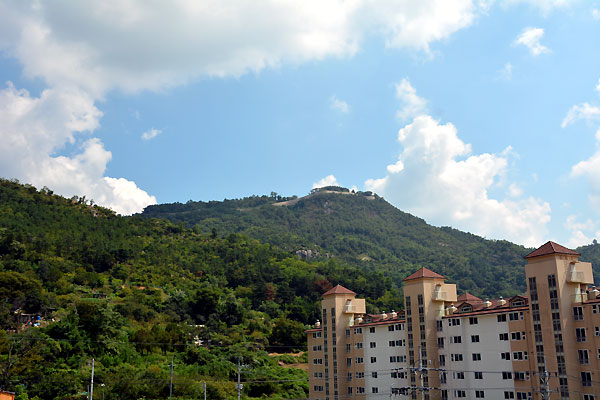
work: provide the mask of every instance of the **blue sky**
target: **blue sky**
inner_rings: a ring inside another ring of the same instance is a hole
[[[439,226],[450,226],[494,239],[506,239],[533,247],[551,239],[569,246],[588,244],[600,234],[600,1],[508,1],[431,0],[407,2],[357,0],[287,1],[176,1],[167,7],[161,2],[133,0],[126,2],[54,2],[0,1],[0,176],[49,187],[66,196],[83,195],[126,215],[140,211],[148,204],[192,200],[217,200],[260,194],[304,195],[315,185],[334,184],[377,192],[397,207]]]

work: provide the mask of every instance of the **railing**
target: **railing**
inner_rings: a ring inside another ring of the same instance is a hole
[[[575,303],[580,303],[584,302],[588,300],[588,294],[584,292],[581,292],[583,293],[573,295],[572,298],[572,302]],[[582,318],[583,320],[583,317]]]
[[[355,309],[355,306],[351,304],[346,304],[344,310],[345,313],[354,313]]]

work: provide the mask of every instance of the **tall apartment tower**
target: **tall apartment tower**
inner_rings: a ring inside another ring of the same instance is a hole
[[[348,392],[348,372],[352,372],[353,366],[352,361],[347,363],[348,357],[352,360],[362,354],[362,349],[354,349],[350,346],[351,352],[346,351],[351,343],[350,327],[354,325],[355,317],[366,314],[365,299],[355,299],[356,293],[339,285],[323,294],[322,307],[322,321],[319,329],[308,331],[308,346],[323,356],[316,359],[318,363],[309,364],[309,374],[317,384],[310,387],[310,399],[321,398],[327,400],[331,399],[336,400],[346,396]]]
[[[457,301],[456,285],[444,283],[444,277],[426,268],[421,269],[404,279],[404,299],[405,303],[407,347],[408,365],[413,368],[418,368],[420,359],[422,367],[439,369],[437,338],[437,321],[445,315],[445,306]],[[426,370],[422,372],[410,374],[410,386],[417,387],[440,387],[439,372],[431,373]],[[440,391],[424,391],[422,393],[424,399],[439,399],[441,395]],[[411,391],[411,397],[417,399],[417,391]]]
[[[531,316],[533,329],[537,371],[541,376],[546,371],[550,372],[548,386],[556,392],[551,395],[551,399],[566,399],[588,393],[592,394],[597,393],[598,387],[592,390],[592,379],[596,381],[600,380],[600,373],[597,357],[592,356],[592,365],[589,355],[596,353],[596,347],[588,337],[593,329],[598,333],[592,322],[592,304],[596,310],[596,302],[589,300],[586,291],[589,284],[593,284],[592,265],[578,260],[579,253],[552,242],[548,242],[527,256],[526,274],[530,301]]]

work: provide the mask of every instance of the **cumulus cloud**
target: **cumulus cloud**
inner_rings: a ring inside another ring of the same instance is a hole
[[[313,184],[313,189],[328,186],[340,186],[340,185],[334,175],[331,174],[314,183]]]
[[[161,130],[153,128],[149,130],[144,132],[141,136],[141,138],[145,140],[149,140],[154,138],[163,132]]]
[[[427,101],[417,95],[416,91],[407,78],[404,78],[400,83],[396,84],[396,95],[402,104],[402,108],[397,113],[398,118],[406,119],[413,118],[426,112],[427,110]]]
[[[397,163],[388,166],[386,177],[366,181],[365,186],[381,195],[400,208],[424,218],[435,225],[449,225],[489,237],[507,239],[530,246],[536,245],[542,242],[547,232],[546,226],[550,220],[550,207],[548,203],[532,197],[522,199],[515,186],[508,190],[507,199],[493,199],[488,191],[497,185],[497,181],[506,174],[508,162],[506,154],[471,154],[471,146],[459,139],[455,126],[450,123],[442,124],[427,115],[420,115],[398,132],[398,140],[403,146]]]
[[[514,45],[522,45],[528,48],[530,52],[533,56],[537,56],[544,53],[549,53],[550,49],[540,43],[540,41],[544,34],[544,29],[540,28],[529,27],[524,29],[514,42]]]
[[[89,92],[99,95],[114,87],[127,91],[162,88],[177,85],[202,76],[236,76],[285,63],[298,63],[330,57],[346,57],[354,54],[367,33],[378,32],[389,47],[414,49],[427,52],[432,44],[471,24],[479,10],[472,0],[427,0],[412,2],[357,0],[353,1],[333,0],[308,1],[296,0],[282,2],[271,0],[257,2],[228,0],[178,1],[173,3],[149,2],[142,0],[95,2],[90,3],[61,0],[50,3],[31,1],[3,3],[0,8],[0,46],[22,63],[27,76],[44,78],[50,85],[65,84],[84,88]]]
[[[347,102],[344,101],[339,99],[335,96],[330,97],[330,107],[334,110],[338,111],[342,113],[347,113],[350,111],[350,107]]]
[[[566,244],[569,247],[574,248],[582,245],[586,245],[592,243],[592,241],[600,236],[600,230],[598,230],[598,225],[590,219],[588,219],[582,222],[578,221],[576,215],[568,215],[564,224],[565,229],[571,234]]]
[[[25,90],[18,90],[10,83],[0,91],[0,156],[0,169],[5,177],[18,179],[40,187],[45,186],[51,187],[56,193],[69,197],[75,195],[83,195],[120,213],[127,214],[141,210],[144,206],[156,203],[156,199],[137,187],[134,183],[122,179],[115,183],[112,178],[103,176],[107,165],[111,158],[111,154],[97,138],[85,138],[86,134],[97,128],[102,114],[95,106],[92,98],[80,90],[45,89],[38,97],[33,97]],[[60,156],[54,155],[67,143],[73,144],[77,149],[72,156]],[[82,138],[82,143],[78,145],[78,137]],[[127,184],[129,191],[122,189]]]

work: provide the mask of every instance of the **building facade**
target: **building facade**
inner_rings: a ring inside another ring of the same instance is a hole
[[[322,321],[307,331],[309,360],[309,398],[326,400],[391,398],[410,399],[574,399],[593,400],[600,399],[600,293],[593,285],[592,264],[578,261],[578,253],[552,242],[548,242],[526,256],[527,293],[507,299],[484,300],[467,293],[457,297],[456,285],[445,283],[444,277],[424,267],[404,280],[404,311],[367,316],[364,299],[357,299],[355,293],[339,285],[324,294],[322,302]]]

